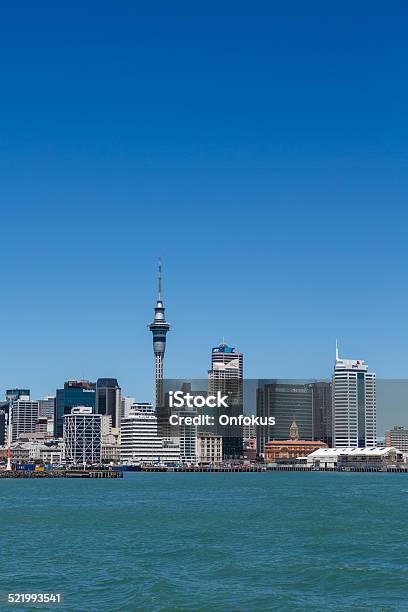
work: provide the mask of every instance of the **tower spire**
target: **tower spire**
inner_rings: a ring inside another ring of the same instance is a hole
[[[157,301],[162,301],[162,262],[161,257],[159,257],[158,262],[158,292]]]
[[[339,359],[339,354],[338,341],[336,337],[336,353],[335,351],[336,359],[336,363]]]

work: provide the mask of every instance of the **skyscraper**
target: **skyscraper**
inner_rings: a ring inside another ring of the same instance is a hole
[[[56,396],[56,406],[54,422],[54,435],[61,438],[63,434],[63,418],[65,414],[70,414],[73,407],[82,406],[91,407],[94,411],[95,407],[96,384],[92,382],[84,380],[72,380],[65,382],[63,389],[57,389]]]
[[[358,447],[375,446],[376,442],[376,374],[368,371],[368,367],[363,360],[344,359],[340,358],[336,342],[336,357],[333,378],[333,386],[332,390],[333,400],[333,447]]]
[[[211,357],[211,368],[208,372],[209,389],[209,393],[213,394],[219,391],[224,393],[228,393],[231,400],[240,401],[242,404],[243,390],[243,354],[238,352],[235,348],[228,346],[224,341],[217,346],[212,348]]]
[[[162,299],[162,270],[161,261],[159,258],[158,271],[158,289],[154,320],[149,326],[153,336],[153,349],[155,357],[155,397],[156,407],[163,406],[164,401],[163,390],[163,378],[164,374],[163,367],[164,357],[166,345],[166,337],[167,333],[170,329],[170,325],[165,321],[165,308]]]
[[[16,441],[21,434],[26,433],[31,433],[35,432],[36,423],[38,418],[39,408],[38,401],[31,401],[29,396],[20,395],[18,399],[13,400],[11,406],[11,438],[12,442]]]
[[[257,450],[259,454],[264,453],[266,443],[272,441],[287,440],[289,430],[294,420],[299,428],[303,440],[310,441],[314,439],[313,426],[313,384],[288,380],[272,380],[260,385],[257,391],[257,416],[266,419],[270,417],[275,417],[275,425],[264,424],[257,427]]]
[[[111,426],[114,428],[120,428],[120,413],[121,389],[116,378],[98,378],[96,386],[95,412],[98,414],[109,416],[111,417]]]
[[[316,381],[312,383],[313,393],[313,439],[324,441],[330,448],[332,445],[332,387],[331,382],[325,381]]]
[[[208,372],[208,388],[209,394],[216,394],[218,391],[224,394],[228,395],[228,412],[229,416],[238,416],[244,412],[243,407],[243,354],[238,352],[235,348],[228,346],[224,341],[217,346],[212,348],[211,357],[211,368]],[[240,459],[243,454],[243,427],[234,425],[218,429],[218,433],[223,436],[223,457],[225,460],[234,459]]]

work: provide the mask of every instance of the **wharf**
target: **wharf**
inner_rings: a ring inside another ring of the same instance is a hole
[[[45,470],[41,471],[27,470],[11,470],[13,471],[2,470],[0,473],[0,478],[123,478],[123,471],[99,470]]]
[[[201,473],[236,472],[244,473],[255,472],[266,472],[266,466],[246,466],[224,467],[216,467],[212,468],[206,467],[184,467],[186,466],[179,467],[143,466],[140,471],[151,472],[166,472]]]
[[[408,473],[408,467],[400,466],[352,466],[322,467],[302,466],[280,465],[275,466],[268,466],[267,471],[285,471],[308,472],[339,472],[382,473]]]

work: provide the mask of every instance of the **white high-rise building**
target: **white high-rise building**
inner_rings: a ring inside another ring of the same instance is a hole
[[[243,354],[238,352],[235,348],[228,346],[224,341],[220,345],[212,349],[211,358],[211,369],[208,371],[209,393],[213,394],[219,391],[228,393],[231,401],[237,401],[242,404],[243,357]]]
[[[120,415],[120,420],[121,420],[128,417],[131,411],[132,405],[135,404],[136,400],[134,397],[128,396],[122,396],[121,398]]]
[[[12,433],[11,438],[12,442],[16,441],[21,434],[35,432],[36,425],[39,413],[39,405],[38,401],[31,401],[29,396],[22,395],[18,398],[11,402],[11,421]]]
[[[169,441],[163,442],[162,437],[158,435],[158,425],[157,416],[151,404],[143,403],[137,403],[132,405],[132,409],[127,418],[122,419],[121,423],[120,450],[120,458],[122,463],[132,463],[137,462],[153,464],[178,464],[180,460],[180,444]]]
[[[368,371],[368,367],[363,360],[345,359],[339,358],[338,348],[336,343],[336,359],[333,377],[332,399],[333,413],[333,446],[338,448],[345,447],[366,447],[375,446],[376,442],[376,374]]]
[[[120,453],[121,461],[125,463],[132,462],[158,463],[162,447],[162,440],[158,435],[157,417],[151,405],[149,410],[145,409],[140,411],[134,410],[125,418],[121,422],[121,451]]]

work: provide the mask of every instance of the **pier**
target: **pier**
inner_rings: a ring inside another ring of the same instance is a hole
[[[0,478],[93,478],[123,478],[123,471],[101,470],[44,470],[40,471],[32,470],[12,470],[10,471],[4,470],[0,472]]]

